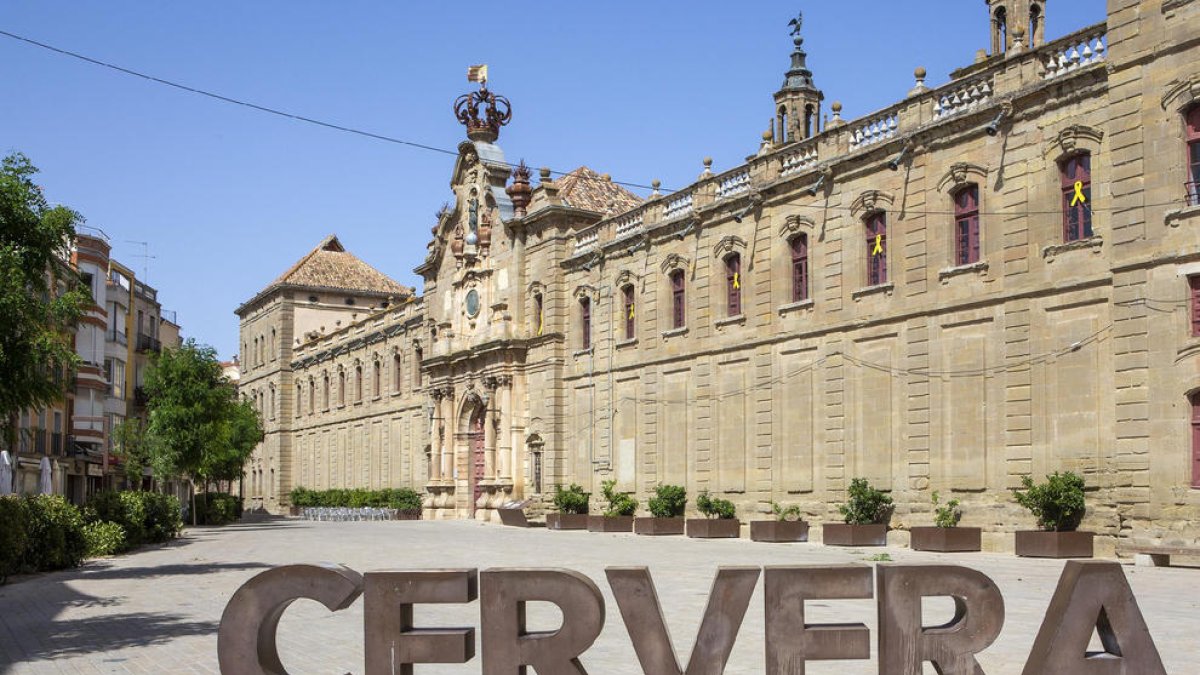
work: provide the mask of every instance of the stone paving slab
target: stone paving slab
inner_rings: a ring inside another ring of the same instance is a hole
[[[572,568],[590,576],[605,594],[607,617],[603,634],[582,660],[591,675],[641,673],[603,572],[605,566],[646,565],[651,569],[680,661],[686,664],[717,565],[842,564],[887,552],[896,562],[965,564],[993,577],[1006,599],[1006,629],[980,659],[986,675],[1019,675],[1064,563],[985,553],[940,555],[897,548],[842,549],[812,544],[765,544],[742,540],[711,540],[510,528],[462,521],[337,523],[285,520],[190,530],[179,542],[125,556],[90,562],[81,569],[20,579],[0,589],[0,675],[127,673],[216,673],[216,628],[225,605],[240,583],[274,565],[325,560],[345,564],[360,572],[383,569],[451,567],[556,566]],[[1194,674],[1200,631],[1200,568],[1124,568],[1170,674]],[[362,601],[335,615],[310,600],[295,603],[281,621],[279,641],[284,663],[292,674],[362,673]],[[762,584],[760,580],[726,672],[732,675],[764,673]],[[863,622],[876,640],[874,600],[809,602],[809,622]],[[417,622],[433,626],[477,625],[479,605],[418,607]],[[810,675],[875,675],[878,666],[866,661],[811,662]],[[556,609],[534,604],[530,614],[533,629],[552,629],[560,618]],[[952,614],[951,601],[940,597],[926,602],[927,625],[947,620]],[[419,674],[479,673],[479,658],[467,665],[418,667]]]

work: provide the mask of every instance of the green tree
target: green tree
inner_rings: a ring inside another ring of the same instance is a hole
[[[178,349],[167,349],[155,357],[146,373],[145,388],[148,396],[149,424],[147,430],[148,459],[155,475],[163,479],[186,478],[191,484],[194,496],[197,484],[206,486],[213,480],[230,480],[241,475],[243,466],[250,453],[263,437],[261,419],[250,403],[237,401],[235,391],[223,374],[213,348],[189,340]],[[195,524],[195,500],[193,495],[192,515]]]
[[[42,408],[63,398],[65,386],[78,363],[72,338],[72,331],[86,304],[91,302],[90,292],[79,283],[79,276],[69,266],[70,253],[75,237],[75,227],[84,221],[80,214],[64,206],[51,206],[32,179],[38,171],[23,154],[15,153],[0,161],[0,384],[0,436],[16,460],[18,420],[22,410]]]
[[[113,454],[121,460],[124,473],[127,480],[136,489],[140,489],[145,468],[149,466],[150,454],[150,440],[147,436],[145,423],[142,419],[134,417],[127,419],[115,426],[112,432],[113,446]]]

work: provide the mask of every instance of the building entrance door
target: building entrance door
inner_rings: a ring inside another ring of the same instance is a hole
[[[471,465],[472,501],[471,512],[474,516],[477,503],[483,491],[482,482],[485,476],[484,445],[484,431],[485,409],[479,408],[472,416],[470,425],[469,438],[469,446],[471,450]]]

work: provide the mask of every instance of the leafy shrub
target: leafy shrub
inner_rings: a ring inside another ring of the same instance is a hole
[[[696,502],[697,508],[706,518],[733,519],[736,514],[736,507],[731,501],[723,499],[713,499],[709,494],[708,490],[704,490],[697,498]]]
[[[120,524],[108,521],[98,521],[88,523],[83,526],[83,533],[86,544],[86,556],[90,558],[113,555],[126,549],[127,545],[125,531]]]
[[[576,484],[571,484],[567,489],[557,485],[553,502],[558,511],[565,514],[588,514],[589,504],[590,493],[584,492],[582,487]]]
[[[236,497],[225,493],[214,492],[210,493],[198,493],[195,498],[197,518],[195,522],[199,525],[224,525],[234,521],[238,516],[240,500]]]
[[[79,510],[59,495],[37,495],[25,498],[24,504],[27,517],[27,544],[24,556],[24,568],[36,571],[50,571],[78,566],[85,557],[87,545],[83,532],[83,519]]]
[[[607,480],[602,483],[602,493],[610,506],[604,515],[609,517],[620,516],[631,516],[636,512],[638,505],[638,501],[626,493],[620,493],[615,490],[616,480]]]
[[[846,504],[838,506],[846,524],[879,524],[886,523],[890,518],[892,506],[892,498],[871,486],[867,480],[862,478],[853,478],[848,492],[849,496]]]
[[[0,497],[0,584],[5,583],[9,575],[19,572],[28,541],[27,524],[27,516],[25,506],[20,497],[10,496]]]
[[[1017,502],[1032,513],[1037,519],[1038,525],[1046,530],[1057,531],[1073,531],[1078,527],[1085,513],[1084,480],[1078,475],[1070,471],[1063,473],[1056,472],[1047,476],[1045,483],[1035,485],[1030,476],[1023,476],[1022,482],[1026,492],[1014,492]]]
[[[682,517],[685,511],[687,501],[685,488],[673,485],[661,485],[656,488],[656,496],[648,500],[648,508],[652,515],[659,518]]]
[[[132,549],[144,543],[147,538],[145,528],[147,518],[144,502],[139,493],[130,492],[104,491],[95,494],[83,509],[84,520],[88,523],[107,522],[117,524],[124,532],[123,547],[116,552]]]
[[[144,528],[147,543],[162,543],[174,538],[182,531],[183,526],[181,506],[177,496],[152,492],[138,492],[131,494],[136,494],[142,501],[145,515]]]
[[[773,513],[778,521],[797,521],[801,520],[801,510],[799,505],[792,505],[785,508],[780,504],[773,501],[771,503]]]
[[[958,499],[951,499],[943,505],[939,505],[939,493],[935,490],[932,494],[932,503],[935,508],[935,525],[940,528],[948,528],[957,527],[962,515],[961,511],[958,507],[960,503]]]
[[[290,503],[298,507],[338,507],[361,508],[365,507],[388,508],[411,511],[422,509],[422,499],[420,494],[409,488],[389,488],[380,490],[348,489],[313,490],[297,486],[289,493]]]

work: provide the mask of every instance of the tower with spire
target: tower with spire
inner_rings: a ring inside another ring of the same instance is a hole
[[[825,96],[814,84],[811,71],[806,64],[807,53],[802,48],[803,39],[801,35],[802,14],[798,13],[789,23],[794,46],[791,56],[791,65],[786,73],[783,85],[774,95],[775,115],[772,127],[775,145],[783,145],[812,137],[820,131],[821,103]]]

